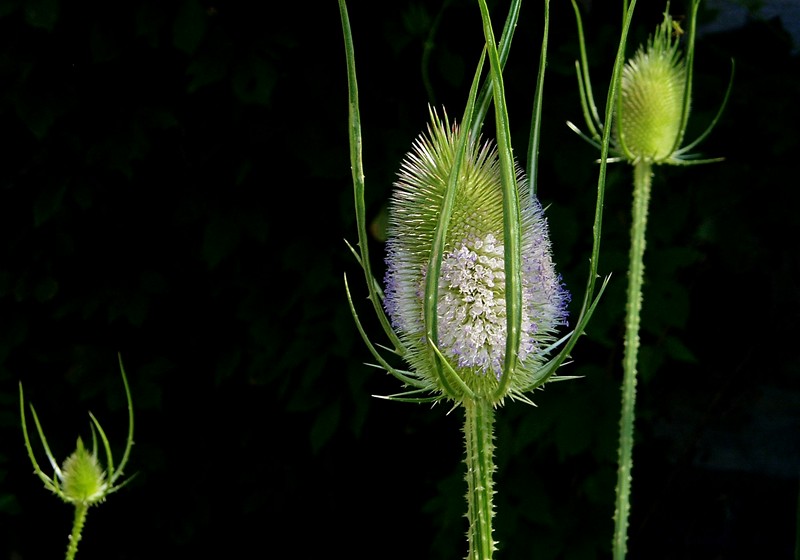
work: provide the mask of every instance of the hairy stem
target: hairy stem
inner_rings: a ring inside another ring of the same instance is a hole
[[[492,520],[494,514],[493,505],[493,475],[495,468],[493,460],[494,445],[493,440],[494,408],[489,398],[478,396],[474,398],[465,398],[463,402],[465,413],[465,423],[464,428],[466,452],[466,470],[468,511],[467,515],[469,523],[468,540],[469,547],[468,560],[490,560],[495,549],[495,543],[493,539]]]
[[[77,552],[79,542],[81,538],[82,529],[83,529],[88,511],[88,505],[84,504],[75,504],[75,513],[72,531],[69,540],[66,556],[66,560],[74,560]]]
[[[645,236],[652,177],[652,164],[640,161],[634,165],[634,187],[626,312],[623,367],[623,375],[619,440],[615,519],[615,529],[613,541],[613,560],[624,560],[627,550],[627,534],[630,503],[634,419],[635,413],[636,383],[640,320],[642,301],[642,287],[644,272],[643,258],[645,247]]]

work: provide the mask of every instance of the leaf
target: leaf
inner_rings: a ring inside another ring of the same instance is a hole
[[[21,510],[17,499],[15,495],[11,494],[4,493],[0,493],[0,512],[13,515],[19,514]]]
[[[673,336],[668,336],[664,343],[667,354],[672,358],[679,361],[690,363],[697,363],[697,358],[693,352],[679,339]]]
[[[251,56],[236,66],[232,81],[235,94],[242,102],[265,105],[269,103],[277,78],[277,73],[273,64],[261,57]]]
[[[59,0],[26,0],[24,4],[24,13],[26,22],[34,27],[45,29],[51,32],[59,16]]]
[[[20,0],[0,0],[0,17],[4,16],[9,15],[17,10],[20,6]]]
[[[207,224],[204,232],[203,247],[203,256],[210,269],[216,267],[224,258],[230,254],[239,243],[241,235],[241,229],[240,222],[232,216],[214,215]]]
[[[228,58],[227,54],[224,50],[220,51],[215,51],[198,55],[187,67],[186,73],[190,78],[190,82],[187,87],[188,93],[193,93],[202,87],[222,80],[227,75],[228,69]]]
[[[310,441],[312,449],[315,454],[329,441],[336,430],[339,424],[341,408],[338,401],[327,405],[317,416],[310,430]]]
[[[34,297],[38,302],[43,303],[52,300],[58,292],[59,288],[58,282],[53,278],[48,276],[48,277],[42,279],[37,282],[34,288]]]
[[[181,5],[173,25],[173,44],[180,50],[188,54],[193,54],[197,49],[205,34],[207,25],[207,20],[208,16],[204,9],[194,0],[185,0]]]
[[[58,212],[67,189],[66,184],[62,184],[57,187],[44,188],[34,204],[33,212],[34,214],[34,223],[36,227],[40,226]]]

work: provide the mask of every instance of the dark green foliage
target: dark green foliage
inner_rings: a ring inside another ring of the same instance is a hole
[[[397,381],[362,364],[370,359],[349,314],[341,274],[360,274],[343,240],[355,238],[348,150],[345,63],[337,3],[114,2],[0,1],[0,132],[3,138],[0,213],[0,557],[50,558],[62,555],[72,512],[50,497],[30,471],[17,418],[19,379],[39,412],[55,454],[63,457],[86,426],[87,408],[100,418],[112,442],[124,440],[127,418],[115,357],[121,351],[136,407],[136,436],[129,470],[139,475],[88,517],[79,559],[198,557],[217,547],[228,557],[266,557],[276,543],[299,559],[333,551],[352,558],[457,558],[463,556],[464,496],[459,411],[378,401],[369,396],[397,391]],[[701,150],[726,162],[706,166],[659,170],[654,187],[647,251],[630,545],[630,558],[788,557],[794,541],[798,462],[797,417],[781,411],[797,401],[797,360],[793,333],[798,315],[797,133],[800,66],[775,21],[698,39],[692,124],[704,129],[727,83],[730,57],[737,59],[737,77],[727,111]],[[611,540],[631,170],[610,166],[600,270],[613,278],[565,373],[585,376],[535,393],[536,408],[510,402],[497,413],[497,534],[501,558],[606,558]],[[360,84],[368,213],[378,218],[402,156],[426,122],[429,99],[460,115],[481,46],[480,13],[469,0],[445,2],[349,2]],[[549,217],[556,262],[579,305],[589,257],[597,156],[563,124],[581,117],[573,68],[578,43],[568,3],[553,2],[538,191]],[[505,75],[516,154],[525,154],[541,28],[539,4],[526,3]],[[604,92],[621,15],[596,8],[584,20],[598,102]],[[720,453],[750,434],[771,453],[720,460]],[[634,18],[647,31],[660,19],[661,5]],[[375,272],[382,274],[382,245],[375,239]],[[770,417],[784,424],[757,432]]]

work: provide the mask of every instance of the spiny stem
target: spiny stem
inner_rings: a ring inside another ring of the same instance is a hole
[[[495,468],[493,460],[494,445],[493,440],[494,407],[488,398],[478,396],[474,398],[465,398],[463,402],[465,413],[466,477],[468,488],[467,494],[468,510],[467,516],[469,522],[468,541],[469,547],[468,560],[490,560],[495,549],[495,543],[493,539],[492,519],[494,514],[493,505],[493,475]]]
[[[74,560],[77,552],[79,542],[81,538],[82,529],[83,529],[88,511],[88,505],[84,504],[75,504],[75,513],[72,532],[69,538],[69,542],[65,560]]]
[[[640,320],[642,301],[642,287],[644,271],[643,257],[645,248],[645,236],[652,177],[652,164],[640,161],[634,165],[634,185],[627,299],[626,310],[621,408],[618,459],[618,472],[616,492],[615,529],[613,544],[613,560],[624,560],[627,550],[627,534],[630,505],[630,494],[632,462],[634,412],[636,393],[636,383]]]

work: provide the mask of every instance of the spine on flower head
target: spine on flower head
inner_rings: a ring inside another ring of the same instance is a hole
[[[503,198],[497,152],[490,141],[480,145],[477,139],[470,139],[457,185],[453,210],[446,236],[438,283],[437,320],[438,351],[464,383],[476,394],[493,394],[502,373],[506,346],[506,281],[504,269],[503,224]],[[424,306],[425,286],[438,218],[455,156],[458,128],[432,111],[427,135],[420,135],[402,163],[391,199],[387,241],[385,307],[393,326],[409,350],[406,356],[415,372],[429,383],[429,389],[445,393],[436,373],[436,358],[427,345]],[[529,386],[536,372],[543,363],[547,348],[554,342],[557,328],[566,324],[569,296],[552,261],[547,223],[541,205],[530,194],[522,171],[517,167],[517,192],[521,209],[522,319],[517,369],[513,372],[509,392],[519,394]]]

